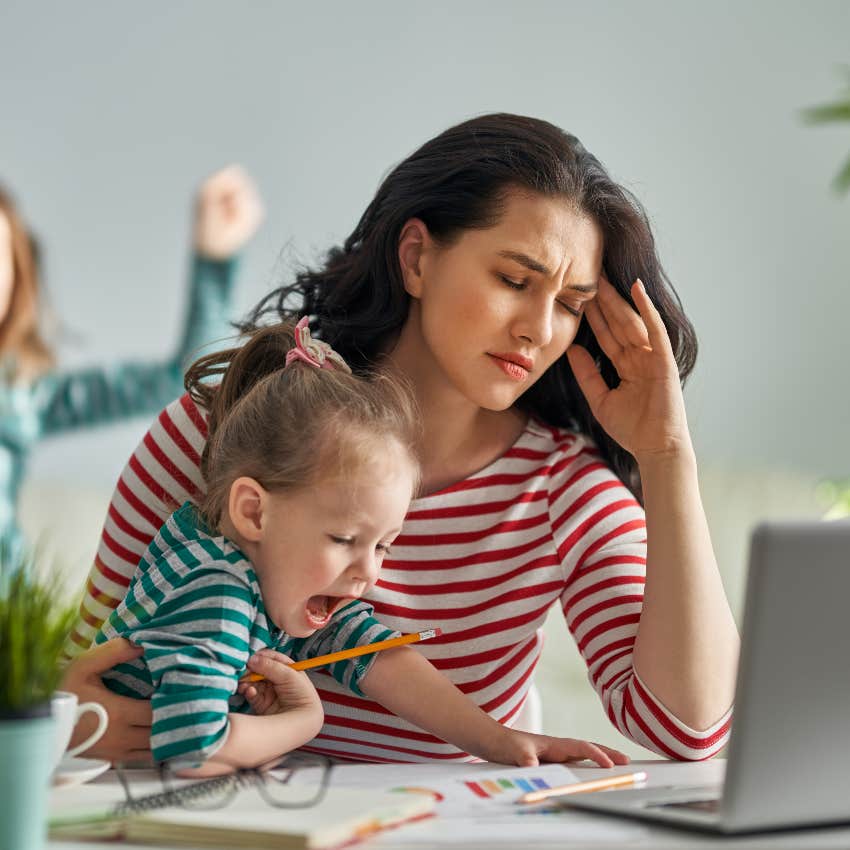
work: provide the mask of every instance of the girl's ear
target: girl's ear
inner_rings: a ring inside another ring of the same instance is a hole
[[[423,257],[433,244],[427,227],[424,222],[416,218],[408,220],[404,225],[399,238],[398,253],[400,266],[406,292],[413,298],[421,297],[423,286]]]
[[[268,493],[255,479],[244,476],[235,480],[231,485],[228,502],[228,508],[230,520],[236,530],[243,539],[252,542],[258,542],[262,539],[264,523],[263,523],[265,504]]]

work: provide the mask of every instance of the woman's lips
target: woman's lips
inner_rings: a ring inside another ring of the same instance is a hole
[[[530,364],[528,367],[513,360],[496,354],[489,354],[494,363],[509,377],[517,381],[523,381],[528,377],[530,370]]]

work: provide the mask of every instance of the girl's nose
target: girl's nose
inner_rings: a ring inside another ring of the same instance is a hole
[[[374,549],[359,556],[352,564],[350,568],[350,572],[353,578],[366,583],[370,587],[377,581],[380,565],[380,561]]]

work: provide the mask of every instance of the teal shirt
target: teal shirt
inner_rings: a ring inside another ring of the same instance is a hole
[[[95,645],[121,636],[144,648],[144,656],[121,664],[104,673],[103,683],[115,693],[139,699],[150,699],[152,711],[151,748],[156,762],[174,760],[202,763],[215,754],[228,737],[230,712],[244,713],[250,709],[247,702],[236,690],[250,655],[269,647],[298,660],[374,643],[398,635],[374,619],[372,605],[357,599],[340,611],[329,626],[305,638],[293,638],[277,627],[266,613],[259,583],[250,560],[228,539],[204,527],[189,501],[168,518],[141,558],[124,598],[95,636]],[[362,696],[359,684],[376,656],[370,655],[331,665],[330,674]]]
[[[173,358],[165,361],[118,363],[66,372],[50,372],[29,383],[13,383],[0,375],[0,566],[9,559],[13,564],[24,543],[16,518],[16,505],[29,454],[34,444],[42,438],[76,429],[111,423],[134,416],[157,411],[183,393],[183,370],[205,344],[233,335],[234,331],[229,324],[236,260],[212,261],[195,255],[192,266],[190,299],[182,338]]]

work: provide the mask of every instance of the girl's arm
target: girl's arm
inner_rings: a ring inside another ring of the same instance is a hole
[[[183,334],[174,355],[168,360],[150,363],[134,362],[49,374],[37,381],[33,389],[34,408],[40,420],[40,434],[47,435],[75,428],[102,424],[157,410],[182,393],[184,367],[200,354],[204,345],[217,342],[235,334],[229,322],[238,252],[255,233],[263,214],[259,197],[250,179],[240,168],[232,166],[208,177],[199,190],[194,225],[194,254],[191,271],[190,294]]]
[[[423,656],[408,646],[377,652],[373,662],[360,682],[360,687],[367,696],[379,702],[399,716],[464,750],[485,760],[523,766],[535,766],[540,760],[557,762],[588,758],[605,767],[629,762],[627,757],[615,750],[588,742],[565,738],[556,738],[511,730],[493,719],[445,677]],[[251,669],[265,676],[280,675],[274,671],[285,668],[285,657],[275,653],[264,652],[253,657],[249,663]]]
[[[190,775],[199,777],[215,775],[230,767],[256,767],[296,749],[314,738],[321,729],[324,717],[321,701],[308,676],[303,672],[292,670],[287,656],[271,651],[262,651],[249,660],[248,669],[266,675],[266,681],[255,684],[240,683],[239,690],[248,700],[255,714],[249,715],[231,713],[228,718],[229,729],[225,742],[202,767],[192,771]]]
[[[233,280],[239,254],[258,229],[264,214],[261,199],[251,178],[238,166],[232,165],[212,175],[204,181],[198,193],[194,229],[194,250],[191,297],[182,339],[176,357],[181,368],[199,356],[199,349],[235,334],[231,325]]]
[[[234,259],[212,261],[196,255],[193,261],[190,302],[188,306],[186,326],[180,347],[171,359],[159,362],[132,362],[86,368],[63,373],[49,373],[36,381],[31,390],[34,408],[39,418],[41,436],[47,436],[78,428],[106,424],[145,413],[154,413],[182,393],[184,366],[204,343],[223,338],[231,332],[227,320],[231,307],[231,300],[236,263]]]
[[[233,769],[259,767],[305,744],[317,735],[322,725],[323,717],[320,701],[317,710],[295,709],[282,713],[262,716],[231,713],[228,717],[228,733],[224,744],[202,766],[179,771],[182,776],[197,778],[209,777],[229,772]]]

